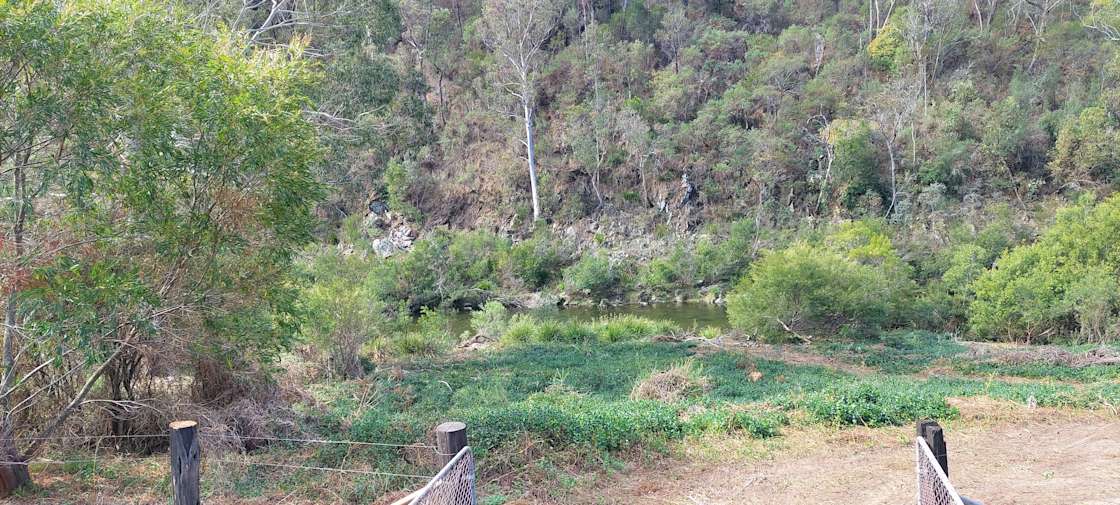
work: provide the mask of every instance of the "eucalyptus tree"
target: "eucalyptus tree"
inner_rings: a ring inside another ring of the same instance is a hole
[[[96,401],[115,413],[139,407],[131,382],[160,368],[177,375],[195,374],[194,394],[201,399],[218,394],[197,371],[216,363],[237,366],[270,359],[290,341],[297,327],[293,293],[287,274],[293,249],[309,239],[314,221],[311,210],[321,191],[311,172],[321,154],[316,129],[306,120],[304,90],[313,77],[293,47],[280,52],[245,49],[244,40],[199,33],[174,9],[147,2],[96,0],[0,2],[0,285],[4,286],[4,327],[0,376],[0,461],[23,462],[39,455],[72,415]],[[26,464],[0,464],[0,494],[30,482]],[[113,430],[127,430],[127,423],[113,423]]]
[[[487,0],[481,18],[483,41],[493,52],[496,59],[498,87],[516,99],[519,106],[524,126],[524,141],[530,185],[534,220],[542,219],[538,191],[538,173],[536,164],[533,120],[536,101],[536,73],[542,61],[545,42],[552,36],[561,12],[561,4],[556,0]]]
[[[1088,28],[1097,32],[1107,40],[1115,42],[1120,41],[1120,4],[1111,0],[1093,0],[1090,4],[1090,10],[1083,20],[1083,24]]]
[[[456,28],[455,21],[450,10],[439,6],[435,0],[403,0],[400,4],[400,13],[403,30],[400,38],[410,49],[417,68],[422,74],[426,74],[429,67],[434,75],[440,121],[446,124],[447,119],[445,103],[449,100],[444,85],[459,55],[457,48],[462,36]]]

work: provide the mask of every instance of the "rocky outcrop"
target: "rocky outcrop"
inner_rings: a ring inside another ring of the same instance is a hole
[[[371,244],[374,251],[382,257],[389,257],[395,254],[409,250],[417,237],[417,233],[409,223],[399,214],[392,212],[386,208],[373,209],[371,204],[371,211],[366,217],[364,222],[367,234],[372,237]]]

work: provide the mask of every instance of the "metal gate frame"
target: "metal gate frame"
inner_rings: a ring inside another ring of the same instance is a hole
[[[462,449],[422,488],[408,504],[412,505],[477,505],[475,462],[471,449],[468,445]]]
[[[964,505],[962,499],[953,486],[926,442],[923,438],[917,437],[916,445],[917,501],[918,505]]]

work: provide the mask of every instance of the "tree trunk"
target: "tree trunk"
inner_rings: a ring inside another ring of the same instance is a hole
[[[890,163],[891,187],[891,201],[886,213],[889,217],[895,206],[897,201],[897,194],[896,177],[897,167],[893,143],[894,139],[888,139],[886,143],[888,151]]]
[[[525,143],[526,147],[528,166],[530,181],[534,221],[541,219],[540,205],[539,201],[537,183],[537,175],[534,144],[531,109],[527,100],[523,99],[522,102],[526,139]]]
[[[18,317],[17,307],[19,286],[13,284],[5,302],[4,324],[2,357],[3,375],[0,379],[0,394],[3,398],[0,402],[0,498],[8,497],[13,491],[32,483],[28,468],[24,463],[27,459],[17,448],[13,438],[15,431],[10,419],[11,392],[16,376],[16,356],[15,341],[17,337]],[[22,265],[24,250],[24,231],[28,218],[28,200],[25,169],[31,156],[31,151],[27,150],[21,162],[17,161],[13,170],[14,200],[19,207],[12,225],[12,235],[17,265]]]
[[[642,205],[647,207],[651,205],[644,166],[645,165],[645,161],[644,157],[640,159],[639,158],[638,167],[641,189]]]
[[[15,491],[31,484],[32,481],[27,464],[23,464],[26,460],[16,447],[13,438],[13,431],[11,425],[4,422],[0,429],[0,498],[5,498],[9,496]]]

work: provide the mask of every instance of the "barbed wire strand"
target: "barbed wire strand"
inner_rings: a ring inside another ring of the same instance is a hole
[[[324,444],[343,444],[348,445],[414,448],[437,450],[436,446],[421,444],[397,444],[381,442],[373,442],[338,440],[291,438],[247,436],[203,433],[199,433],[199,437],[208,438],[217,438],[235,440],[252,440],[282,442],[311,443]],[[22,437],[0,438],[0,441],[77,440],[122,439],[165,438],[170,435],[165,434],[136,434],[114,435],[67,435],[47,437]]]
[[[143,434],[109,435],[65,435],[46,437],[22,437],[0,438],[0,441],[33,441],[44,440],[48,441],[53,440],[78,440],[109,439],[128,439],[151,438],[165,438],[170,435],[166,434]]]
[[[264,466],[291,469],[323,471],[350,474],[410,478],[429,480],[434,476],[426,475],[395,473],[391,472],[375,471],[296,465],[262,462],[257,462],[206,458],[203,463],[211,464],[215,463],[254,466]],[[98,463],[102,461],[98,459],[78,459],[74,460],[46,460],[21,462],[15,461],[0,461],[0,465],[30,466],[35,465],[53,465]]]
[[[293,465],[274,463],[242,461],[234,460],[215,459],[205,458],[204,463],[210,464],[217,463],[275,467],[289,469],[311,470],[353,474],[396,477],[411,478],[428,480],[434,477],[429,475],[407,474],[377,471],[373,471],[309,466]]]
[[[264,437],[212,434],[200,433],[199,436],[205,438],[214,438],[284,442],[310,443],[325,444],[343,444],[348,445],[371,446],[414,448],[437,450],[436,446],[421,444],[398,444],[379,442],[370,442],[339,440],[313,439],[282,438],[278,437]]]
[[[4,465],[27,466],[43,464],[50,465],[89,463],[96,463],[102,460],[98,459],[82,459],[78,460],[46,460],[21,462],[15,461],[0,461],[0,465]]]

